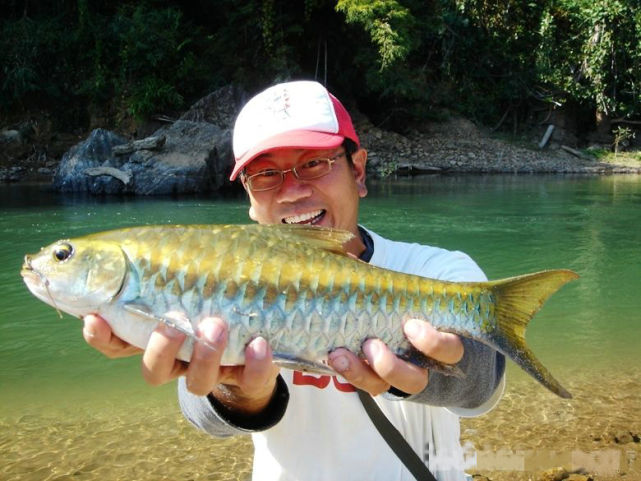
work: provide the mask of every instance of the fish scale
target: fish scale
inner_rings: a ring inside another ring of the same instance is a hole
[[[158,323],[163,321],[189,334],[177,357],[189,361],[198,324],[206,316],[221,316],[229,326],[228,344],[222,358],[223,364],[243,364],[245,345],[256,336],[264,336],[271,345],[275,361],[288,367],[326,372],[327,352],[342,346],[359,353],[364,340],[374,337],[382,339],[399,357],[423,366],[433,366],[433,362],[416,352],[403,335],[402,322],[414,317],[428,320],[435,328],[481,341],[506,354],[550,390],[563,397],[571,396],[528,349],[523,336],[528,322],[548,297],[577,274],[566,270],[545,271],[501,280],[476,283],[447,282],[380,269],[348,256],[343,246],[353,237],[349,232],[306,226],[261,226],[171,225],[134,227],[93,234],[81,238],[61,240],[42,249],[40,253],[25,258],[22,274],[30,290],[41,300],[79,317],[95,312],[106,318],[117,336],[143,349]]]

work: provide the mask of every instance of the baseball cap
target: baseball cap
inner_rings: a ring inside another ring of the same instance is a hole
[[[260,154],[279,148],[295,148],[328,149],[338,147],[346,137],[359,145],[359,140],[354,129],[350,115],[338,99],[334,96],[320,83],[312,81],[295,81],[275,85],[261,92],[248,101],[237,117],[233,135],[233,147],[235,163],[230,179],[234,180],[246,165]]]

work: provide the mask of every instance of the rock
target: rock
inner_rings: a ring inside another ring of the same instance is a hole
[[[112,150],[115,155],[122,155],[131,153],[138,150],[158,150],[163,147],[166,140],[164,136],[152,136],[143,139],[130,142],[122,145],[114,146]]]
[[[170,126],[159,129],[154,135],[163,135],[166,139],[163,149],[157,152],[145,151],[135,151],[120,168],[133,173],[133,193],[147,195],[196,193],[219,189],[229,183],[227,179],[232,166],[231,137],[229,130],[223,130],[211,123],[179,120]]]
[[[619,432],[618,432],[614,435],[614,439],[617,444],[625,444],[635,442],[634,437],[632,433],[628,431],[621,431]]]
[[[590,475],[584,474],[573,473],[568,476],[564,481],[593,481],[593,479]]]
[[[562,481],[566,479],[569,475],[566,469],[561,467],[553,468],[548,470],[544,471],[538,479],[541,481]]]
[[[490,478],[487,477],[483,475],[478,474],[474,474],[472,477],[472,480],[475,481],[491,481]]]
[[[101,129],[94,130],[87,140],[78,144],[65,154],[54,176],[53,187],[63,192],[89,192],[93,194],[136,194],[147,195],[195,193],[216,190],[228,182],[226,178],[231,167],[231,147],[230,132],[207,122],[178,121],[168,127],[164,127],[156,132],[155,137],[164,138],[164,144],[159,151],[135,150],[129,155],[115,155],[114,148],[121,145],[129,145],[125,139],[112,132]]]
[[[123,191],[121,182],[111,177],[98,176],[93,178],[84,174],[87,169],[102,167],[120,167],[113,164],[114,158],[112,150],[114,146],[126,143],[126,139],[112,132],[102,129],[95,129],[86,140],[75,145],[64,155],[54,175],[53,182],[53,187],[57,190],[64,192],[90,192],[95,194],[110,193],[118,193]]]
[[[247,100],[247,95],[243,90],[234,85],[230,85],[221,88],[204,97],[191,106],[189,110],[180,117],[180,120],[184,120],[196,122],[207,122],[218,126],[222,129],[232,129],[237,115],[241,108]]]
[[[75,145],[64,155],[54,175],[53,185],[55,189],[65,192],[89,192],[93,194],[134,194],[149,195],[194,193],[215,190],[229,185],[228,176],[232,167],[231,128],[238,111],[244,102],[245,94],[233,85],[218,90],[198,101],[177,121],[154,132],[153,136],[131,142],[115,133],[102,129],[95,129],[86,140]]]
[[[170,126],[161,128],[154,134],[154,138],[162,138],[164,143],[152,142],[157,151],[145,150],[135,150],[129,154],[115,155],[114,150],[120,145],[132,146],[125,139],[112,132],[101,129],[94,130],[89,138],[73,147],[62,159],[54,176],[54,188],[64,192],[89,192],[93,194],[128,194],[151,195],[195,193],[216,190],[228,183],[227,179],[232,163],[230,132],[207,122],[178,121]]]
[[[18,130],[4,130],[0,132],[0,143],[22,143],[22,137]]]
[[[21,181],[24,176],[26,172],[25,168],[20,166],[14,166],[12,167],[4,168],[0,168],[0,182],[4,182],[8,183]]]

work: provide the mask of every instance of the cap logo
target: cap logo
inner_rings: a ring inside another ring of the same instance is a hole
[[[269,107],[274,117],[284,120],[291,116],[288,110],[290,107],[290,98],[287,90],[285,88],[280,92],[275,91],[272,100],[270,107]]]

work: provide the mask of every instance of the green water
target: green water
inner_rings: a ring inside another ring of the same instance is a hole
[[[528,342],[551,369],[562,379],[586,368],[600,369],[638,361],[641,344],[640,300],[641,284],[641,179],[637,176],[588,177],[486,176],[430,177],[373,184],[362,206],[361,222],[384,236],[465,251],[475,258],[491,279],[548,268],[571,268],[582,277],[552,298],[528,330]],[[137,361],[107,361],[85,345],[80,334],[80,322],[66,315],[60,321],[54,310],[29,295],[18,274],[24,253],[33,252],[53,240],[121,226],[155,223],[248,223],[246,201],[242,195],[231,198],[102,199],[55,195],[37,187],[5,186],[0,191],[0,279],[3,295],[0,311],[0,398],[9,405],[28,406],[33,392],[46,390],[48,395],[89,392],[119,399],[124,386],[146,396],[150,394],[138,379]]]
[[[370,183],[370,192],[362,205],[361,222],[386,237],[437,245],[470,253],[491,279],[549,268],[570,268],[581,274],[581,279],[565,287],[547,303],[528,329],[527,339],[536,354],[561,382],[578,396],[597,389],[605,375],[616,386],[619,375],[623,387],[626,373],[640,368],[641,328],[641,176],[578,177],[542,176],[447,176]],[[81,337],[81,322],[66,315],[60,320],[55,311],[30,295],[18,274],[23,256],[57,239],[110,228],[153,223],[248,223],[246,200],[241,195],[233,198],[100,199],[52,194],[37,186],[1,186],[0,191],[0,283],[0,402],[5,420],[59,413],[124,416],[142,408],[167,413],[178,423],[174,384],[158,388],[146,387],[139,373],[139,359],[109,360],[87,346]],[[524,382],[547,399],[554,399],[512,365],[509,374],[514,383]],[[638,417],[639,398],[626,405],[630,416]]]

